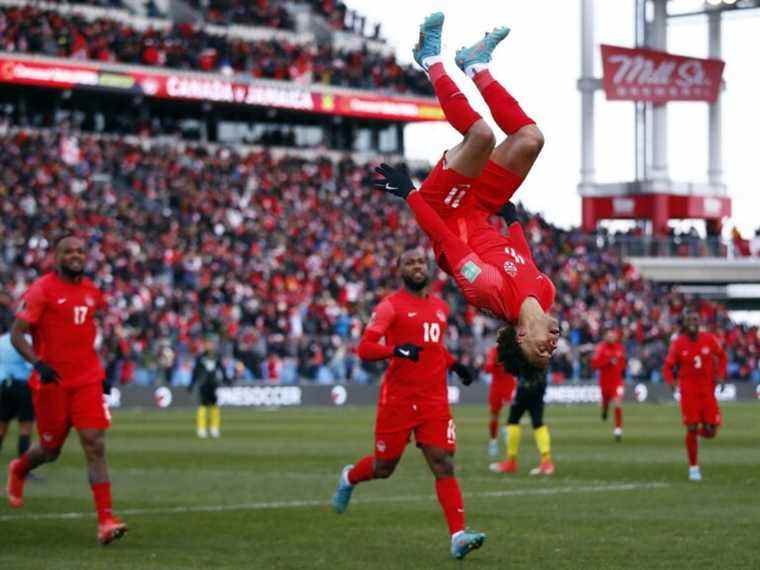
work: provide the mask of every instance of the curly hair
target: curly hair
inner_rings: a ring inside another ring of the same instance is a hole
[[[546,383],[547,369],[542,367],[536,366],[529,362],[524,352],[517,341],[517,331],[513,325],[507,324],[497,331],[497,351],[498,361],[504,367],[505,371],[513,375],[520,380],[528,384]]]

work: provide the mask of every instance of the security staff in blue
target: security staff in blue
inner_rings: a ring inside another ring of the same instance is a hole
[[[15,418],[19,421],[18,455],[20,456],[29,448],[34,421],[34,412],[31,393],[27,382],[33,367],[21,356],[11,344],[9,331],[4,334],[0,335],[0,450],[10,421]]]

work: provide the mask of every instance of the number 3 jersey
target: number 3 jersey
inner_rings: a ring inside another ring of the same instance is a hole
[[[676,366],[678,370],[678,377],[681,390],[712,391],[716,377],[724,378],[726,373],[727,355],[713,334],[705,332],[700,332],[695,340],[684,334],[680,335],[671,343],[663,370],[663,375],[667,383],[673,384],[674,380],[673,370]],[[718,368],[716,369],[716,358]]]
[[[436,404],[448,408],[447,369],[455,361],[445,348],[444,339],[450,309],[443,300],[433,295],[419,297],[402,289],[384,298],[376,308],[364,333],[363,341],[368,338],[384,338],[390,354],[393,348],[407,343],[416,345],[422,348],[417,362],[409,359],[393,356],[383,379],[378,403],[382,406],[399,402],[427,405]]]
[[[35,354],[58,372],[63,387],[74,387],[103,381],[104,370],[94,347],[96,335],[95,312],[105,306],[104,294],[86,277],[79,283],[71,283],[63,280],[55,273],[49,273],[36,280],[25,293],[16,317],[30,323]],[[30,386],[39,387],[39,376],[35,370],[30,379]]]

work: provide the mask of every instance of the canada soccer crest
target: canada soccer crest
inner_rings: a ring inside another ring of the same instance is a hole
[[[503,268],[506,273],[512,277],[515,277],[518,271],[518,270],[515,264],[511,261],[506,261],[504,264]]]
[[[93,298],[90,296],[86,296],[85,299],[85,304],[89,307],[95,306],[94,305],[95,303]]]
[[[446,317],[445,313],[441,310],[438,310],[436,313],[437,318],[442,322],[444,322],[446,321]]]

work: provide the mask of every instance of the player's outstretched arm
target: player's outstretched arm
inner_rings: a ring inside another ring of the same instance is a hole
[[[383,162],[380,166],[375,168],[375,174],[379,176],[372,181],[374,187],[378,189],[406,200],[411,191],[414,190],[414,184],[407,172],[401,169],[396,169]]]

